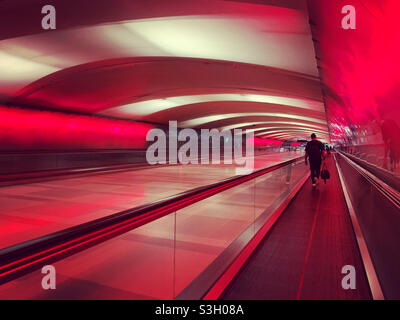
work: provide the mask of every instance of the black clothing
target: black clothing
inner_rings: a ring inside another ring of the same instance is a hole
[[[313,183],[315,183],[315,178],[319,178],[322,159],[322,151],[325,150],[324,146],[320,141],[316,140],[312,140],[307,143],[305,150],[309,160],[310,164],[311,178]]]
[[[310,164],[311,178],[313,183],[315,183],[315,178],[319,178],[320,174],[321,163],[321,159],[320,161],[314,161],[310,160]]]
[[[324,146],[320,141],[316,140],[313,140],[308,142],[305,149],[306,153],[307,154],[310,161],[317,161],[321,162],[322,157],[321,156],[323,150],[325,150]]]

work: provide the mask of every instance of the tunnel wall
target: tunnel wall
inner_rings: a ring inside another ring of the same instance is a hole
[[[132,164],[148,165],[146,158],[146,149],[152,142],[145,141],[147,133],[157,126],[145,123],[79,114],[22,108],[0,106],[0,175],[10,175],[43,171],[62,170]],[[255,138],[254,143],[255,153],[260,154],[273,151],[279,151],[282,142],[274,140]],[[162,130],[168,137],[168,127],[158,124],[157,128]],[[179,141],[178,148],[185,143]],[[244,145],[242,149],[244,153],[246,149]],[[221,141],[221,149],[224,142]],[[168,153],[168,147],[164,152]]]
[[[87,115],[8,107],[0,106],[0,174],[4,175],[29,172],[92,167],[134,163],[143,163],[145,159],[146,135],[148,131],[155,127],[149,124],[97,117]]]
[[[143,149],[146,145],[146,133],[155,126],[148,124],[136,122],[104,118],[86,115],[38,110],[4,107],[0,107],[0,150],[3,152],[9,151],[30,150],[66,150],[89,149]]]
[[[342,150],[356,154],[362,159],[399,174],[400,150],[400,110],[399,106],[400,96],[400,66],[398,55],[400,48],[400,24],[398,16],[400,5],[399,0],[387,0],[383,1],[367,0],[351,3],[345,0],[330,1],[308,0],[311,24],[322,81],[331,138],[332,142],[340,146]],[[342,8],[347,5],[353,5],[355,12],[356,22],[355,29],[347,29],[342,26],[342,20],[345,16],[342,12]]]

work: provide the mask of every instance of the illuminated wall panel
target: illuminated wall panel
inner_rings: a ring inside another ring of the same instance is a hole
[[[147,133],[153,126],[141,123],[103,118],[98,117],[64,113],[4,107],[0,107],[0,149],[6,150],[31,149],[105,149],[144,148],[146,144],[145,138]]]

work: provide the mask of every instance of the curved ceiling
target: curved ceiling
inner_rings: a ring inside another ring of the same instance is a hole
[[[158,1],[115,1],[108,11],[105,1],[99,1],[99,10],[94,14],[86,0],[77,12],[65,7],[65,2],[58,0],[53,4],[59,12],[70,15],[70,20],[59,14],[61,20],[56,31],[45,32],[27,27],[33,22],[28,19],[12,33],[2,34],[0,44],[0,95],[9,104],[21,104],[71,112],[80,112],[109,117],[165,124],[175,119],[181,127],[202,127],[254,129],[260,128],[254,133],[263,137],[276,137],[280,139],[308,137],[313,129],[323,140],[329,140],[325,111],[308,19],[304,1],[280,1],[278,6],[275,1],[264,1],[267,5],[248,2],[212,1],[187,2],[183,1],[168,1],[168,6]],[[14,10],[12,3],[5,0],[4,9],[8,14]],[[90,19],[83,20],[85,10]],[[39,0],[34,2],[35,7],[41,4]]]

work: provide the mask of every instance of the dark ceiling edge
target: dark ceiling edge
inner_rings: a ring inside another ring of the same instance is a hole
[[[176,14],[176,10],[169,8],[168,1],[162,0],[142,0],[142,2],[130,0],[96,0],[96,9],[93,11],[93,0],[65,1],[67,0],[2,0],[0,3],[0,31],[5,32],[0,34],[0,41],[38,34],[45,32],[55,32],[72,28],[78,28],[117,22],[127,20],[161,17],[165,15],[170,16],[186,14],[193,14],[193,10],[189,6],[183,7]],[[57,30],[42,30],[40,23],[42,17],[41,10],[44,5],[48,5],[49,3],[56,8],[57,12],[63,12],[57,18]],[[175,2],[184,4],[185,0],[174,0]],[[36,12],[37,16],[33,17],[32,12]],[[197,0],[205,3],[208,0]],[[24,25],[19,22],[24,20]],[[90,16],[86,15],[90,11]],[[106,12],[107,17],[103,17]]]
[[[131,20],[159,17],[190,15],[201,13],[214,14],[219,12],[219,8],[213,8],[208,5],[211,0],[198,0],[194,1],[182,0],[173,0],[174,7],[171,5],[171,1],[161,0],[88,0],[71,1],[63,0],[0,0],[0,41],[3,40],[38,34],[45,32],[56,32],[67,29],[85,27]],[[280,4],[275,0],[249,0],[245,1],[213,0],[217,3],[234,2],[239,2],[257,5],[268,5],[296,10],[307,10],[293,0],[280,0]],[[53,5],[60,14],[57,19],[57,30],[42,30],[40,22],[42,17],[41,10],[43,6],[49,4]],[[96,9],[93,8],[93,1],[96,5]],[[196,5],[188,5],[188,3],[195,3]],[[32,11],[38,14],[32,16]]]
[[[222,1],[235,2],[242,2],[263,5],[275,6],[289,9],[300,10],[307,10],[305,2],[308,0],[301,1],[297,0],[293,1],[289,0],[279,0],[281,1],[273,0],[224,0]]]

